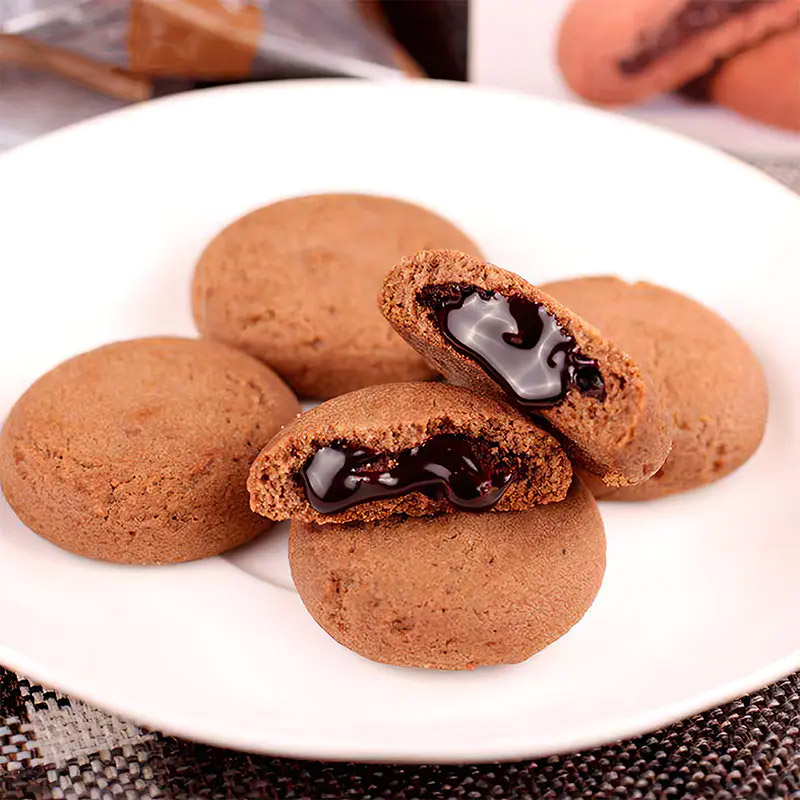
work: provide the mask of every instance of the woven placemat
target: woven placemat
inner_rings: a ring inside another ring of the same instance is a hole
[[[648,735],[575,754],[512,763],[453,766],[364,765],[313,762],[257,756],[191,743],[144,729],[0,668],[0,800],[47,800],[168,798],[172,800],[290,798],[429,800],[499,800],[503,798],[598,799],[716,798],[800,799],[800,672],[726,705]],[[752,162],[800,193],[800,163],[758,160]]]
[[[310,762],[250,755],[192,743],[147,731],[0,669],[0,797],[4,800],[37,800],[89,798],[168,798],[175,800],[202,798],[332,798],[415,800],[486,800],[540,798],[647,798],[800,798],[800,673],[722,707],[645,736],[580,753],[512,763],[453,766],[378,765]]]

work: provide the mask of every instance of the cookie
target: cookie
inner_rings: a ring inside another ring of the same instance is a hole
[[[339,643],[372,660],[396,665],[464,670],[485,665],[520,663],[566,633],[586,612],[599,590],[605,567],[605,539],[602,521],[592,496],[577,478],[564,501],[526,511],[501,514],[456,514],[410,519],[395,517],[374,522],[335,526],[292,520],[290,540],[290,563],[295,584],[304,604],[319,625]]]
[[[219,343],[176,338],[151,338],[114,343],[72,358],[38,379],[15,404],[0,434],[0,485],[10,505],[29,528],[59,546],[85,556],[121,563],[148,564],[185,561],[215,555],[250,539],[266,528],[265,520],[249,510],[246,480],[250,463],[266,440],[300,410],[293,394],[269,368],[246,355]]]
[[[669,451],[673,429],[656,391],[629,356],[573,312],[516,275],[454,250],[424,251],[405,260],[386,277],[379,299],[383,314],[395,329],[451,382],[507,399],[529,415],[541,416],[566,439],[574,457],[613,486],[643,482],[661,466]]]
[[[456,247],[477,253],[478,247],[452,224],[432,212],[401,200],[365,195],[330,194],[294,198],[266,206],[232,223],[210,243],[197,264],[192,292],[195,322],[203,335],[240,348],[274,368],[300,395],[319,398],[331,397],[369,385],[398,381],[427,380],[434,374],[422,359],[397,336],[375,310],[375,297],[384,274],[398,259],[423,247]]]
[[[683,491],[717,480],[743,464],[756,450],[764,432],[768,403],[766,381],[755,355],[737,332],[723,318],[686,296],[649,283],[630,284],[613,277],[593,277],[545,284],[543,288],[594,324],[632,355],[660,388],[674,419],[675,432],[672,451],[661,469],[645,484],[613,490],[592,483],[592,490],[610,499],[643,500]]]
[[[794,30],[775,35],[758,46],[727,60],[719,66],[709,81],[709,96],[715,101],[742,114],[765,123],[794,130],[800,130],[800,26]]]
[[[800,0],[604,0],[576,0],[566,13],[559,33],[558,60],[563,76],[574,91],[591,101],[611,105],[637,102],[664,91],[673,89],[708,71],[716,61],[759,42],[770,34],[800,25]]]
[[[324,523],[380,519],[396,514],[415,516],[458,510],[503,511],[528,509],[536,504],[563,500],[573,473],[568,458],[554,438],[501,401],[442,383],[406,383],[369,387],[330,400],[303,414],[276,435],[253,462],[248,483],[253,510],[276,521],[289,518]]]

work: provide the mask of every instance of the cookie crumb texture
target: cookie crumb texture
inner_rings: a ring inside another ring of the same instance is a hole
[[[290,538],[290,560],[294,582],[307,609],[322,628],[340,644],[371,660],[395,665],[447,669],[469,669],[480,666],[522,662],[563,635],[586,613],[600,587],[605,567],[605,534],[595,500],[577,478],[563,502],[500,515],[463,513],[408,519],[395,517],[378,522],[333,526],[293,520]]]
[[[403,257],[425,247],[454,247],[478,254],[477,245],[451,223],[428,210],[400,200],[367,195],[331,194],[293,198],[261,208],[232,223],[210,243],[197,264],[193,288],[193,306],[196,325],[203,335],[240,348],[272,367],[303,397],[328,398],[369,385],[401,381],[428,380],[435,376],[434,371],[390,329],[375,307],[375,297],[385,273]]]
[[[26,526],[59,546],[82,555],[120,563],[149,564],[185,561],[216,555],[250,539],[266,528],[265,520],[250,511],[245,483],[250,463],[266,440],[300,411],[295,396],[270,369],[248,356],[218,343],[175,338],[148,338],[111,344],[69,359],[36,381],[14,406],[0,434],[0,484],[9,503]]]
[[[431,290],[441,286],[453,285],[471,287],[509,297],[517,297],[538,305],[555,317],[575,344],[579,353],[597,365],[603,381],[602,399],[582,393],[578,386],[572,385],[564,398],[553,406],[533,409],[564,437],[576,461],[599,475],[610,485],[635,484],[647,479],[662,465],[668,454],[672,438],[672,426],[659,394],[632,359],[613,342],[603,337],[597,329],[552,297],[512,273],[453,249],[418,252],[413,258],[406,258],[386,277],[379,298],[382,313],[400,335],[405,339],[451,382],[506,400],[508,395],[479,362],[459,351],[448,342],[431,307]]]
[[[446,497],[432,497],[418,491],[396,497],[372,500],[336,513],[320,513],[311,506],[299,473],[320,449],[335,443],[365,447],[378,453],[390,455],[407,451],[440,434],[457,434],[475,441],[478,452],[495,456],[498,464],[511,465],[516,475],[490,513],[526,509],[536,504],[558,502],[566,496],[572,477],[572,467],[565,453],[555,439],[517,411],[495,398],[479,395],[464,388],[438,383],[405,383],[370,387],[334,398],[301,415],[272,439],[253,463],[248,483],[253,510],[274,520],[296,518],[324,524],[379,519],[398,514],[420,516],[455,510]]]
[[[615,277],[594,277],[562,281],[544,285],[546,290],[584,316],[627,350],[659,386],[668,406],[675,429],[673,448],[662,468],[646,483],[612,490],[596,481],[588,483],[597,495],[608,499],[643,500],[683,491],[715,481],[742,465],[756,450],[764,433],[768,408],[768,393],[763,371],[750,347],[723,318],[686,296],[647,282],[629,284]]]

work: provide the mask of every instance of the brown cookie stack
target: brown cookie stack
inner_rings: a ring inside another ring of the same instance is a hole
[[[659,469],[668,455],[673,429],[656,389],[626,353],[581,318],[517,276],[456,250],[425,250],[401,262],[383,281],[378,302],[386,319],[430,365],[456,385],[407,383],[374,386],[332,399],[300,417],[274,437],[253,464],[248,485],[253,510],[276,520],[292,518],[290,558],[297,588],[314,618],[337,640],[371,659],[394,664],[453,669],[521,661],[561,636],[585,613],[598,591],[606,563],[603,525],[593,498],[573,472],[569,457],[615,488],[644,481]]]
[[[331,400],[304,414],[276,435],[254,462],[248,483],[253,510],[277,520],[291,518],[290,562],[298,591],[317,622],[335,639],[373,660],[402,665],[458,669],[523,660],[564,633],[584,614],[598,590],[605,565],[605,543],[602,523],[593,498],[573,474],[570,461],[556,440],[520,412],[492,397],[442,383],[402,383],[369,387]]]
[[[471,240],[445,219],[406,202],[360,195],[322,195],[279,202],[237,220],[211,242],[196,267],[193,292],[195,319],[206,340],[146,339],[110,345],[67,361],[36,382],[13,408],[0,437],[0,484],[24,523],[55,543],[82,555],[130,563],[159,563],[211,556],[256,536],[272,520],[291,519],[290,560],[295,584],[309,612],[334,639],[370,659],[397,665],[457,669],[522,661],[563,635],[585,614],[599,590],[605,567],[605,534],[595,497],[643,500],[688,489],[726,475],[753,454],[763,433],[768,399],[760,367],[747,346],[723,320],[687,298],[648,284],[629,285],[614,278],[585,278],[537,287],[479,258]],[[331,398],[300,416],[296,398],[270,367],[301,394]],[[449,382],[419,382],[440,374]]]

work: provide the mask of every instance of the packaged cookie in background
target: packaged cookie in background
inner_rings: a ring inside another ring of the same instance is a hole
[[[48,70],[130,101],[211,82],[330,75],[376,78],[411,76],[470,81],[622,108],[731,150],[762,151],[788,142],[766,126],[744,124],[746,118],[788,130],[800,131],[800,91],[797,86],[800,21],[800,0],[549,0],[546,4],[481,0],[5,0],[0,9],[0,62]],[[719,117],[717,105],[736,112]]]
[[[423,73],[392,36],[391,27],[378,7],[372,9],[350,0],[4,0],[0,8],[0,64],[9,63],[54,73],[114,96],[133,101],[164,91],[191,87],[192,82],[335,75],[374,78],[398,77],[404,74],[419,75]]]

